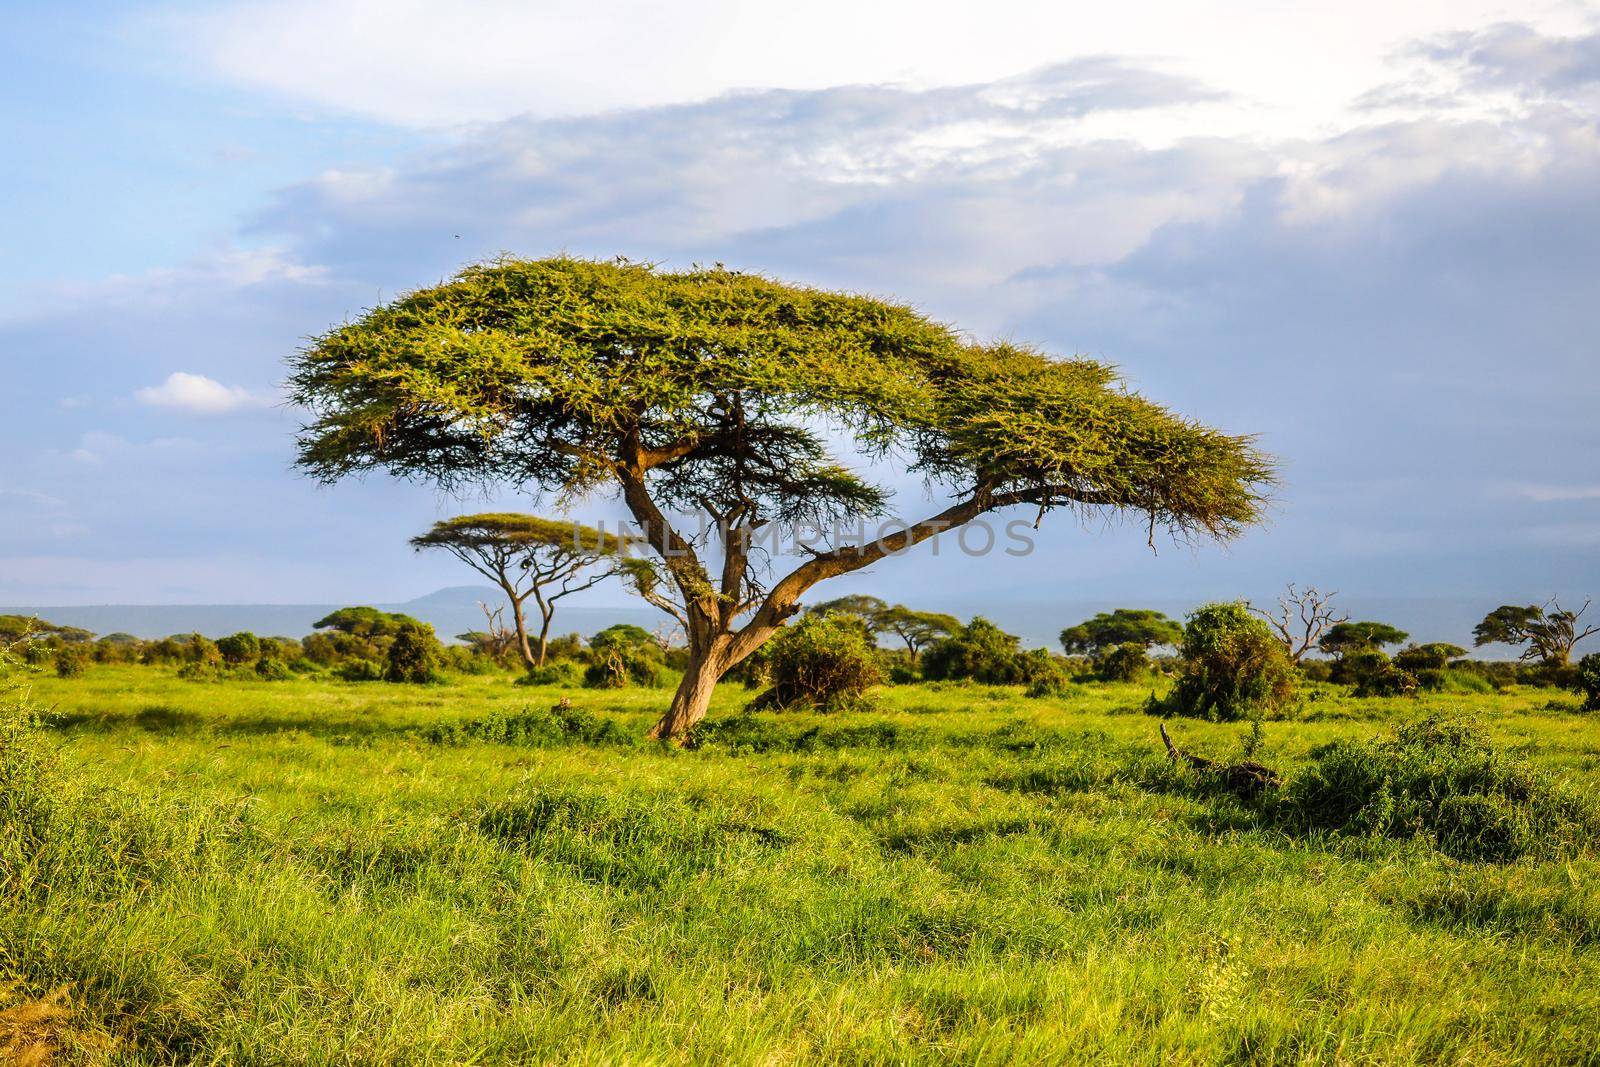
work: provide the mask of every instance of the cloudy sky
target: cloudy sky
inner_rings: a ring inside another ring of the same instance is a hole
[[[7,205],[0,254],[0,604],[395,601],[468,580],[446,561],[414,558],[404,540],[436,518],[483,505],[377,479],[319,489],[290,470],[297,414],[281,404],[283,361],[303,339],[383,299],[499,252],[707,261],[901,298],[970,331],[1110,360],[1144,393],[1229,431],[1258,433],[1285,473],[1270,525],[1229,547],[1147,549],[1138,531],[1047,521],[1034,557],[891,561],[859,583],[902,599],[1258,597],[1293,579],[1369,595],[1535,600],[1600,592],[1600,4],[1565,2],[1122,3],[623,3],[367,0],[66,4],[12,0],[0,46],[0,195]],[[915,518],[931,504],[907,485],[898,508]],[[598,499],[588,517],[621,514]]]

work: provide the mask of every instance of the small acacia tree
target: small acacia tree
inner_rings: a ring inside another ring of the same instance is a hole
[[[562,258],[502,261],[468,268],[449,282],[408,294],[314,340],[293,362],[293,398],[315,416],[300,436],[300,465],[326,482],[377,468],[449,487],[498,482],[574,498],[600,489],[616,490],[657,556],[688,642],[686,673],[652,736],[680,738],[704,715],[717,680],[776,633],[816,583],[861,569],[989,512],[1011,507],[1133,514],[1176,535],[1229,538],[1256,521],[1272,467],[1249,439],[1209,430],[1124,390],[1109,367],[1085,359],[1062,360],[1010,343],[979,344],[907,307],[870,297],[809,289],[719,267],[671,273],[645,265]],[[892,456],[948,495],[945,507],[862,543],[814,542],[802,562],[767,586],[755,535],[771,526],[783,533],[887,514],[888,493],[829,453],[824,429],[844,431],[864,459]],[[704,509],[715,520],[714,547],[676,526],[667,515]]]
[[[933,642],[950,637],[961,629],[961,622],[954,615],[916,610],[898,604],[881,610],[874,619],[881,632],[892,634],[904,643],[907,649],[911,666],[915,669],[921,650]]]
[[[1600,631],[1600,626],[1588,626],[1580,629],[1580,620],[1591,604],[1587,602],[1575,612],[1561,608],[1560,603],[1553,599],[1545,605],[1521,607],[1504,605],[1489,613],[1474,629],[1475,646],[1497,643],[1524,646],[1520,658],[1526,661],[1536,660],[1548,668],[1563,668],[1568,666],[1573,648],[1580,642]]]
[[[1063,630],[1059,635],[1064,651],[1070,654],[1098,655],[1123,645],[1132,644],[1146,650],[1155,645],[1177,646],[1183,640],[1183,626],[1158,611],[1147,609],[1119,609],[1107,613],[1101,613],[1081,623]]]
[[[436,548],[445,550],[491,580],[505,593],[511,607],[516,647],[528,671],[544,666],[553,617],[559,600],[588,589],[623,570],[629,546],[625,538],[576,523],[508,512],[462,516],[437,522],[430,531],[410,540],[416,550]],[[535,645],[530,638],[524,605],[532,597],[541,618]]]

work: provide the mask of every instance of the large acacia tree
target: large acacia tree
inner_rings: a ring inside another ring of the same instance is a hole
[[[557,258],[533,261],[505,260],[466,269],[448,282],[403,296],[317,338],[294,360],[293,396],[315,415],[300,437],[300,464],[323,481],[379,468],[449,488],[498,481],[574,499],[604,489],[617,491],[655,553],[663,580],[676,595],[658,602],[680,615],[690,648],[684,679],[652,736],[680,738],[705,714],[716,680],[773,636],[814,584],[867,566],[990,512],[1013,507],[1127,514],[1179,537],[1230,538],[1256,520],[1272,468],[1250,439],[1208,429],[1124,390],[1111,368],[1090,360],[1054,358],[1014,343],[978,343],[904,305],[859,295],[817,290],[718,267],[671,272],[640,264]],[[888,514],[888,493],[827,450],[842,435],[862,458],[901,465],[943,493],[949,503],[871,540],[808,546],[800,563],[769,581],[756,537]],[[715,518],[714,537],[701,540],[668,517],[701,510]]]
[[[559,600],[591,588],[612,575],[627,573],[629,542],[625,537],[572,522],[515,513],[483,513],[437,521],[429,531],[410,540],[414,549],[443,549],[494,582],[506,596],[512,611],[516,649],[529,671],[544,666],[553,617]],[[532,598],[541,620],[536,638],[530,638],[525,602]]]

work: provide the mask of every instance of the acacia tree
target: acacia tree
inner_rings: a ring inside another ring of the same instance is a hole
[[[949,637],[961,629],[961,622],[954,615],[916,610],[898,604],[881,610],[873,620],[882,632],[894,634],[906,645],[912,667],[916,666],[921,650],[932,642]]]
[[[1065,652],[1071,655],[1080,654],[1095,655],[1122,645],[1133,644],[1146,650],[1155,645],[1178,646],[1183,638],[1183,626],[1159,611],[1148,609],[1118,609],[1100,614],[1060,632],[1059,639]]]
[[[1561,608],[1559,602],[1553,599],[1545,605],[1524,607],[1504,605],[1489,613],[1474,629],[1475,646],[1497,643],[1525,646],[1520,658],[1524,660],[1536,660],[1549,667],[1567,667],[1572,651],[1577,643],[1600,631],[1600,627],[1591,625],[1579,630],[1580,620],[1591,605],[1588,601],[1575,612]]]
[[[1272,466],[1249,439],[1207,429],[1124,390],[1109,367],[1083,359],[1060,360],[1012,343],[980,344],[904,306],[870,297],[804,288],[720,267],[673,272],[623,261],[595,262],[563,257],[536,261],[504,260],[468,268],[446,283],[413,292],[314,339],[293,362],[293,397],[315,415],[299,438],[301,467],[326,482],[378,468],[448,487],[495,482],[576,498],[601,489],[616,490],[655,553],[689,643],[683,680],[651,736],[681,738],[704,715],[717,679],[772,637],[815,584],[868,566],[987,513],[1011,507],[1137,515],[1153,535],[1232,537],[1257,520]],[[771,582],[757,538],[886,515],[889,493],[830,454],[824,430],[847,434],[862,459],[892,458],[948,495],[945,507],[861,542],[829,538],[808,545],[804,560]],[[716,521],[703,539],[667,517],[700,509]]]
[[[512,614],[515,646],[529,671],[544,666],[553,616],[558,600],[585,590],[622,571],[629,545],[625,538],[573,522],[512,513],[491,513],[462,516],[437,522],[428,532],[411,539],[410,544],[417,550],[436,548],[445,550],[492,581],[507,595]],[[524,605],[532,597],[541,618],[535,646],[530,639]]]

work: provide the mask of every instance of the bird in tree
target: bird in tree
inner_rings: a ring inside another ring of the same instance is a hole
[[[1588,626],[1579,630],[1581,619],[1591,604],[1587,602],[1575,612],[1562,609],[1558,601],[1553,599],[1545,605],[1523,607],[1504,605],[1489,613],[1474,629],[1475,646],[1494,643],[1525,646],[1520,658],[1524,660],[1536,660],[1548,667],[1559,668],[1567,666],[1573,649],[1579,642],[1600,631],[1600,627]]]
[[[954,635],[962,628],[959,620],[953,615],[911,609],[903,605],[895,605],[879,611],[875,620],[880,632],[893,634],[906,645],[912,667],[916,666],[920,651],[932,642]]]
[[[414,549],[443,549],[495,583],[507,596],[512,615],[515,647],[529,671],[544,666],[557,601],[588,589],[614,575],[626,573],[631,539],[577,523],[514,513],[491,513],[462,516],[437,522],[429,531],[410,540]],[[530,637],[525,607],[530,597],[535,603],[540,620],[536,641]]]
[[[1065,652],[1071,655],[1094,655],[1125,644],[1134,644],[1146,649],[1160,645],[1176,647],[1183,639],[1182,625],[1158,611],[1146,609],[1115,609],[1109,613],[1101,613],[1060,633],[1059,638]]]
[[[1132,516],[1177,538],[1231,538],[1258,521],[1273,467],[1250,439],[1208,429],[1127,391],[1109,367],[1084,359],[1058,359],[1015,343],[978,343],[908,307],[872,297],[807,288],[721,267],[668,271],[650,265],[562,258],[505,260],[469,267],[447,282],[407,294],[313,340],[293,361],[292,397],[313,414],[299,438],[299,464],[324,482],[376,469],[449,488],[498,483],[572,500],[600,490],[617,493],[653,551],[688,640],[685,675],[651,736],[682,740],[706,712],[717,680],[774,636],[817,583],[859,570],[991,512],[1009,508]],[[786,574],[761,541],[888,515],[889,492],[852,466],[888,458],[940,490],[946,502],[934,512],[871,538],[808,540],[806,551]],[[678,528],[668,515],[710,514],[708,537]]]

